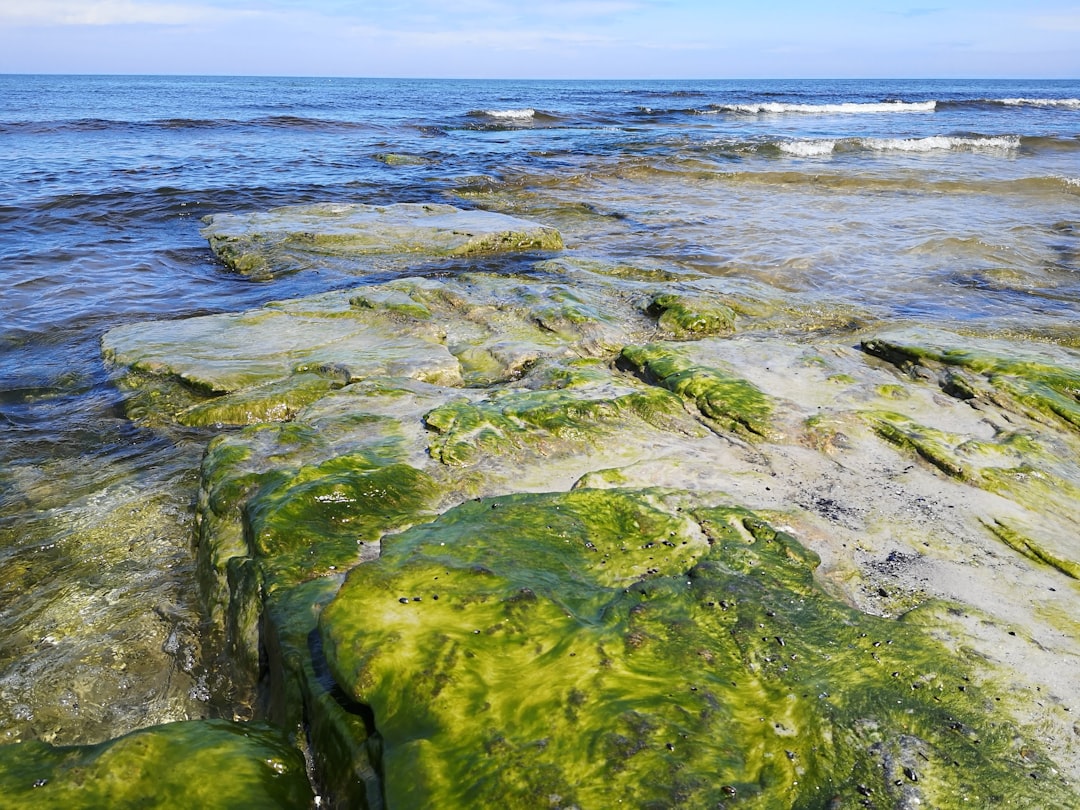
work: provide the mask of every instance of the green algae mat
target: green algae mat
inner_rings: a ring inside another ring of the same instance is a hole
[[[146,729],[98,745],[55,747],[35,741],[0,747],[0,806],[65,810],[77,808],[108,808],[112,810],[135,808],[205,808],[215,810],[247,810],[254,808],[304,808],[313,802],[302,755],[281,731],[262,724],[237,724],[224,721],[188,721]]]
[[[930,638],[917,611],[899,622],[862,614],[827,595],[814,583],[815,554],[744,509],[666,491],[580,490],[567,493],[512,496],[463,504],[432,522],[386,539],[380,559],[355,568],[319,622],[331,671],[353,698],[371,707],[381,736],[387,806],[395,807],[776,807],[1045,807],[1052,795],[1067,803],[1069,795],[1046,777],[1048,764],[983,709],[995,694],[973,684],[970,665]]]

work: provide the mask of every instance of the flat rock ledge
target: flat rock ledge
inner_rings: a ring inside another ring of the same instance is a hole
[[[253,277],[266,278],[311,267],[335,259],[339,264],[379,256],[421,254],[431,257],[460,257],[508,251],[553,251],[563,249],[562,238],[556,229],[507,215],[483,210],[466,210],[445,204],[417,204],[404,203],[385,206],[358,204],[324,204],[282,207],[263,212],[207,216],[203,233],[217,257],[232,270]]]
[[[1080,569],[1080,354],[1048,341],[1006,340],[905,324],[879,324],[846,309],[801,308],[778,293],[726,279],[563,255],[534,261],[523,276],[466,272],[439,279],[407,277],[234,314],[121,327],[103,337],[103,352],[122,374],[131,419],[144,425],[206,436],[196,516],[199,581],[219,667],[231,673],[232,701],[287,732],[306,753],[322,806],[373,808],[482,807],[530,808],[687,807],[1063,807],[1080,805],[1074,710],[1080,687],[1076,625]]]

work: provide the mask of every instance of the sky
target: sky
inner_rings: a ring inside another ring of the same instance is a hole
[[[941,77],[1080,78],[1080,1],[915,0],[911,2],[719,0],[323,0],[0,0],[0,73],[68,73],[469,78],[912,78]]]

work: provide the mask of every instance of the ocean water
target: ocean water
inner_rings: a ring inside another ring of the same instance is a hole
[[[0,742],[34,737],[61,743],[101,740],[156,721],[232,713],[225,687],[201,659],[190,546],[194,476],[205,435],[134,428],[123,416],[124,393],[100,357],[98,340],[116,324],[251,308],[263,302],[380,280],[354,277],[330,268],[257,283],[232,274],[216,262],[199,232],[202,216],[306,202],[445,202],[518,214],[558,227],[575,254],[663,262],[771,286],[807,306],[844,304],[861,318],[906,319],[1080,344],[1080,81],[744,81],[536,82],[260,78],[0,76],[0,453]],[[487,261],[492,271],[511,271],[528,256]]]

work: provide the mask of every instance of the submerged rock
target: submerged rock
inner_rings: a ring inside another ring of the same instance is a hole
[[[302,808],[311,806],[314,798],[306,777],[304,758],[283,733],[263,724],[240,724],[210,720],[176,723],[144,729],[98,745],[55,747],[35,741],[0,748],[0,802],[9,807],[30,807],[46,809],[146,807],[245,810],[252,808]]]
[[[369,255],[418,254],[428,256],[466,256],[499,251],[558,250],[564,246],[557,230],[508,215],[479,210],[464,210],[450,205],[404,203],[386,206],[329,204],[292,206],[262,212],[242,214],[218,214],[207,217],[202,233],[219,259],[235,271],[254,277],[271,277],[299,269],[316,266],[328,257],[360,259]]]
[[[91,743],[148,725],[208,715],[205,674],[200,667],[200,600],[190,587],[195,565],[191,549],[191,505],[197,484],[187,469],[170,467],[171,459],[162,459],[156,476],[144,475],[136,482],[119,470],[101,465],[95,470],[96,490],[80,498],[71,492],[67,503],[39,509],[33,519],[0,519],[0,735],[0,744],[34,739],[62,745]],[[135,555],[151,556],[155,566],[135,563]],[[57,481],[74,488],[71,480],[57,475]]]

